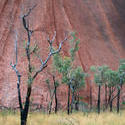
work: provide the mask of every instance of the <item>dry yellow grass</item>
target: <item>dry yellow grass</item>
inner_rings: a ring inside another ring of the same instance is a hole
[[[56,115],[54,114],[50,115],[39,113],[30,113],[28,117],[28,121],[27,125],[125,125],[125,111],[123,111],[119,114],[106,112],[99,115],[95,113],[91,113],[87,114],[83,113],[73,113],[73,114],[69,116],[65,113],[59,113]],[[13,114],[14,113],[7,114],[9,113],[2,113],[1,111],[0,116],[0,125],[19,125],[20,122],[19,113]]]

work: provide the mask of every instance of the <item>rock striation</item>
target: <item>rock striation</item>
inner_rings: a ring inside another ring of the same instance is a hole
[[[120,58],[125,58],[125,9],[125,0],[34,0],[0,0],[0,105],[10,107],[14,107],[18,106],[17,93],[16,83],[17,79],[15,75],[10,66],[10,62],[15,60],[14,50],[15,30],[18,34],[18,51],[19,57],[18,59],[19,63],[18,68],[22,74],[21,91],[24,100],[26,89],[26,78],[27,74],[26,70],[27,64],[26,58],[24,54],[24,42],[27,39],[25,29],[24,31],[21,19],[21,15],[25,13],[31,7],[37,3],[37,6],[32,12],[28,18],[28,21],[31,28],[35,30],[32,40],[34,45],[35,42],[40,46],[41,50],[41,58],[45,59],[48,49],[48,45],[46,41],[48,33],[51,37],[56,30],[57,34],[55,44],[58,45],[60,41],[64,38],[64,32],[76,31],[80,40],[80,48],[77,55],[77,63],[82,66],[85,71],[88,72],[91,65],[99,65],[106,64],[116,70]],[[48,73],[48,69],[45,70],[38,76],[34,82],[32,94],[32,99],[34,103],[38,104],[42,104],[43,107],[46,107],[48,103],[49,93],[45,81],[47,77],[52,78]],[[66,106],[66,101],[67,87],[61,86],[58,90],[59,106]],[[81,93],[81,94],[87,102],[89,98],[89,83],[86,88]],[[66,54],[68,53],[68,44],[66,43],[63,47],[63,53]],[[96,88],[94,87],[93,91],[93,95],[96,101]],[[35,60],[33,63],[39,66],[38,60]]]

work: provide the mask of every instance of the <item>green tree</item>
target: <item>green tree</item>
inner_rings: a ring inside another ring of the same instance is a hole
[[[90,68],[92,72],[95,72],[94,76],[94,80],[96,84],[98,87],[98,98],[97,105],[98,113],[100,113],[100,109],[101,97],[100,92],[101,94],[101,86],[103,86],[106,82],[106,77],[105,73],[108,69],[108,66],[104,65],[102,66],[91,66]]]
[[[70,47],[71,49],[69,51],[69,57],[67,56],[62,57],[60,54],[55,54],[53,59],[53,63],[58,72],[62,74],[62,83],[66,83],[66,84],[68,87],[68,93],[67,108],[67,112],[69,115],[70,111],[70,94],[72,91],[71,92],[71,87],[74,88],[72,87],[76,87],[75,89],[82,84],[81,79],[82,77],[84,82],[84,80],[82,72],[82,68],[78,67],[75,67],[74,65],[74,61],[77,50],[78,52],[79,46],[78,48],[79,41],[75,35],[75,33],[72,33],[71,36],[72,36],[72,40],[70,40]],[[71,85],[73,84],[77,84],[75,86]],[[79,82],[75,82],[73,81],[78,81],[79,78]],[[77,72],[81,71],[80,72],[80,73]]]
[[[119,85],[117,87],[117,113],[119,113],[120,107],[120,95],[122,87],[125,82],[125,60],[123,59],[124,60],[120,60],[119,66],[118,69],[118,73],[120,81],[119,80]]]
[[[48,113],[51,114],[52,104],[54,95],[54,91],[51,87],[49,78],[48,80],[47,78],[46,81],[45,81],[49,91],[50,99],[48,106]]]
[[[51,110],[52,106],[53,98],[55,95],[55,113],[57,113],[58,109],[57,105],[58,107],[57,93],[57,88],[59,85],[59,84],[58,80],[55,79],[55,75],[51,74],[53,81],[53,83],[54,89],[51,88],[50,81],[49,79],[46,79],[46,83],[50,94],[50,101],[48,107],[49,105],[49,114],[51,114]]]
[[[62,58],[60,54],[56,54],[53,59],[53,60],[55,67],[58,71],[58,72],[62,74],[62,83],[66,83],[68,87],[68,95],[67,110],[68,115],[69,113],[69,109],[70,105],[69,107],[70,103],[69,101],[70,99],[70,85],[72,81],[71,77],[70,79],[71,67],[71,59],[68,57],[66,57]]]
[[[106,74],[108,86],[109,88],[109,97],[108,102],[110,106],[110,111],[112,111],[112,106],[113,100],[118,96],[116,94],[112,94],[116,91],[116,89],[119,83],[119,76],[117,71],[114,71],[110,69],[108,70],[107,70]]]
[[[75,104],[75,109],[78,110],[79,100],[79,91],[85,84],[85,78],[87,75],[88,74],[84,73],[82,67],[79,66],[77,67],[76,68],[72,70],[71,75],[72,80],[73,78],[71,86],[72,96],[71,109],[71,113],[72,111],[74,102]]]

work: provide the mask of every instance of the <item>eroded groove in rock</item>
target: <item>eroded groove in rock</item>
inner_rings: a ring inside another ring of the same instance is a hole
[[[25,12],[28,8],[37,3],[37,6],[30,17],[30,21],[31,27],[36,30],[32,39],[37,42],[41,47],[42,51],[41,55],[44,59],[44,55],[47,54],[47,44],[46,40],[47,34],[52,36],[54,31],[57,30],[56,46],[60,40],[64,38],[64,33],[68,31],[76,31],[80,40],[80,48],[77,54],[77,63],[81,65],[85,71],[88,71],[91,65],[99,65],[106,64],[110,66],[114,69],[117,69],[119,58],[125,58],[125,12],[125,4],[124,0],[34,0],[0,0],[1,5],[0,6],[0,105],[9,106],[17,106],[14,104],[18,104],[17,98],[16,81],[14,73],[10,68],[9,64],[14,58],[13,52],[14,48],[14,30],[18,30],[19,38],[19,48],[20,59],[19,69],[23,76],[22,78],[23,82],[21,84],[21,91],[25,94],[26,78],[26,67],[27,63],[25,57],[21,55],[23,55],[23,41],[27,39],[24,31],[22,25],[20,18],[21,14]],[[45,81],[47,74],[46,69],[44,73],[38,76],[33,87],[33,94],[32,92],[33,102],[40,104],[46,107],[48,103],[47,96],[48,98],[48,92],[46,84],[45,86]],[[64,87],[59,87],[59,91],[58,95],[59,99],[60,107],[66,106],[66,94],[67,88],[63,86]],[[89,93],[88,90],[89,86],[81,93],[87,102]],[[68,44],[65,44],[63,50],[64,54],[68,55]],[[96,93],[95,88],[94,96],[96,99]],[[39,64],[37,60],[35,60],[35,64]]]

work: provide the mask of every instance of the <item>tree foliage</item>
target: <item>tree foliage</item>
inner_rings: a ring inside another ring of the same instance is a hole
[[[85,86],[85,82],[86,72],[85,74],[83,70],[79,65],[78,67],[72,70],[71,74],[71,78],[73,78],[72,85],[74,88],[74,89],[78,89],[82,87],[83,86]]]
[[[94,76],[94,80],[97,85],[104,85],[102,84],[106,83],[106,71],[110,68],[106,65],[101,65],[103,66],[92,66],[91,65],[90,70],[95,73]]]
[[[58,72],[62,74],[62,83],[70,84],[69,83],[70,79],[72,81],[78,81],[76,82],[80,84],[80,86],[84,84],[85,84],[85,73],[83,71],[82,67],[78,66],[74,66],[74,60],[77,50],[78,52],[79,46],[78,48],[79,43],[79,39],[78,41],[77,38],[75,34],[75,32],[73,32],[72,34],[71,32],[72,40],[70,40],[70,56],[66,56],[62,57],[60,53],[59,55],[59,53],[54,55],[53,58],[53,64],[55,68],[56,68]]]
[[[77,51],[79,50],[79,46],[78,46],[80,42],[80,40],[78,38],[77,40],[76,33],[74,32],[71,33],[72,39],[71,41],[70,39],[70,45],[71,47],[69,52],[70,54],[71,59],[73,62]]]
[[[72,98],[74,98],[74,94],[77,90],[77,93],[81,87],[85,84],[85,76],[86,76],[82,68],[83,67],[77,66],[74,65],[74,63],[77,50],[78,52],[79,46],[78,48],[79,42],[79,40],[77,38],[75,33],[72,33],[71,36],[72,36],[72,40],[70,40],[70,45],[69,56],[66,56],[62,57],[61,54],[56,54],[53,58],[53,64],[55,68],[62,76],[62,83],[66,83],[67,86],[68,84],[68,104],[67,102],[68,106],[67,105],[68,109],[68,113],[69,115],[69,110],[70,106],[69,102],[70,96],[69,98],[70,94],[70,88],[72,93]]]
[[[106,80],[108,84],[107,83],[108,87],[114,87],[118,85],[120,81],[119,79],[119,75],[117,71],[114,71],[110,69],[109,68],[105,74],[106,76]]]

